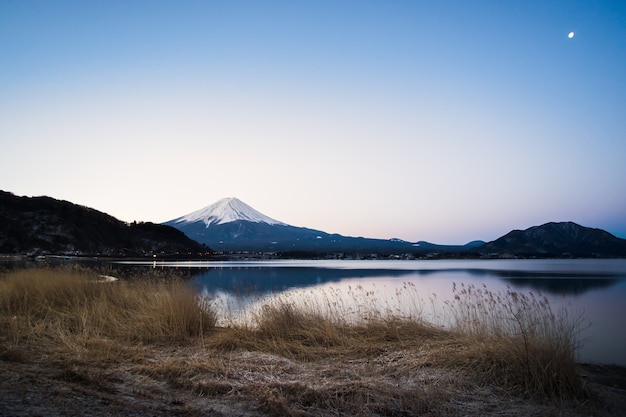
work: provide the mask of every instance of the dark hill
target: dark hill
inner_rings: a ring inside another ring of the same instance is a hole
[[[180,230],[184,232],[190,237],[211,247],[215,250],[227,252],[246,251],[279,252],[285,253],[294,252],[301,254],[355,252],[388,254],[415,251],[416,249],[411,243],[398,240],[387,240],[358,237],[348,237],[337,234],[331,234],[317,230],[286,225],[273,225],[242,220],[238,220],[229,223],[212,225],[208,228],[201,222],[175,226]]]
[[[102,212],[86,207],[48,197],[19,197],[4,191],[0,191],[0,253],[9,254],[42,255],[48,254],[67,255],[136,256],[152,255],[196,254],[207,252],[208,248],[190,239],[181,232],[171,227],[150,223],[136,223],[128,224]]]
[[[490,254],[524,256],[561,257],[565,256],[584,257],[594,256],[603,257],[626,257],[626,240],[617,237],[603,230],[599,229],[584,227],[572,222],[561,222],[557,223],[551,222],[540,226],[536,226],[523,230],[515,230],[494,241],[490,242],[479,248],[480,253]]]

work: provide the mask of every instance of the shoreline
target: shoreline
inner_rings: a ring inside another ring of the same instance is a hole
[[[514,292],[494,293],[461,286],[449,307],[452,328],[446,329],[428,324],[420,314],[387,314],[377,306],[377,295],[363,287],[348,294],[361,306],[359,322],[346,321],[350,306],[339,303],[327,313],[278,299],[265,302],[246,324],[218,326],[219,313],[209,305],[198,302],[198,295],[184,280],[140,279],[101,284],[99,273],[80,268],[61,270],[40,269],[10,272],[0,284],[0,415],[23,417],[30,415],[89,415],[96,417],[119,413],[131,417],[158,416],[308,416],[358,415],[363,417],[432,415],[497,417],[523,415],[596,416],[626,415],[626,370],[619,366],[575,363],[577,322],[567,320],[567,316],[553,315],[546,301]],[[335,305],[329,293],[324,304]]]

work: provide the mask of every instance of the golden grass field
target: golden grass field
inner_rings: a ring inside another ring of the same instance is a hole
[[[281,299],[271,300],[244,322],[217,326],[220,315],[181,278],[142,276],[106,283],[96,272],[78,268],[55,269],[26,269],[3,273],[0,279],[0,377],[9,382],[0,385],[5,403],[0,414],[28,415],[34,410],[54,410],[48,415],[62,415],[87,409],[95,416],[123,410],[126,415],[242,415],[310,416],[325,415],[396,416],[431,415],[576,415],[602,409],[575,361],[582,318],[570,316],[567,311],[553,312],[545,298],[515,292],[493,293],[484,288],[458,287],[454,299],[446,303],[449,326],[445,328],[427,323],[418,315],[382,314],[374,308],[363,313],[363,319],[346,321],[337,307],[329,313]],[[30,396],[32,402],[18,403],[19,396]],[[44,388],[54,394],[36,393]]]

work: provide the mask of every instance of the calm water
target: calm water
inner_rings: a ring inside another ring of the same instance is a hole
[[[143,263],[140,267],[165,269],[176,268],[191,274],[193,284],[225,314],[242,318],[272,297],[282,297],[335,313],[358,315],[371,310],[398,312],[405,314],[420,314],[428,319],[445,325],[445,318],[441,312],[445,302],[454,298],[453,287],[470,286],[495,292],[511,290],[545,296],[549,300],[554,312],[565,306],[573,316],[582,314],[589,325],[580,336],[585,339],[578,356],[581,362],[615,363],[626,367],[626,260],[443,260],[439,261],[276,261]]]

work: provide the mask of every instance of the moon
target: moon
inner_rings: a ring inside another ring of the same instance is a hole
[[[569,39],[570,37],[570,39],[574,37],[574,32],[572,31],[573,32],[569,32],[568,37]]]

